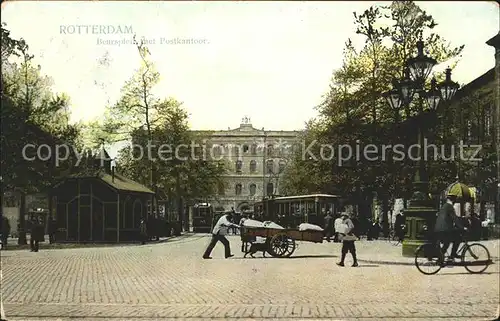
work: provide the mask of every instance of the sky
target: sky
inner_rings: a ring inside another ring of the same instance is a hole
[[[344,43],[350,37],[359,42],[354,29],[352,11],[363,11],[376,2],[149,2],[84,2],[18,1],[2,3],[3,19],[14,38],[24,37],[44,73],[53,78],[55,92],[66,92],[71,98],[72,121],[89,120],[102,115],[106,103],[117,101],[124,82],[132,76],[140,61],[136,48],[130,44],[105,44],[114,41],[133,39],[128,27],[139,36],[155,42],[149,45],[153,60],[162,78],[155,92],[161,97],[173,97],[183,102],[190,115],[190,124],[193,129],[224,129],[237,127],[244,116],[250,117],[254,127],[275,130],[303,129],[305,121],[316,115],[314,108],[328,89],[332,71],[341,66]],[[451,77],[463,85],[494,67],[494,49],[484,43],[499,31],[499,8],[495,2],[448,2],[416,2],[439,23],[435,31],[455,45],[465,44],[463,58]],[[123,33],[97,34],[73,31],[76,25],[102,26],[123,29]],[[199,44],[173,44],[171,39],[193,39]]]

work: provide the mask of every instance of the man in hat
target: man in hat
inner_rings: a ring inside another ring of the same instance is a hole
[[[210,255],[212,251],[219,240],[224,246],[225,250],[225,258],[229,258],[233,256],[230,250],[230,244],[226,237],[224,236],[228,234],[228,228],[232,227],[233,228],[239,228],[239,225],[232,223],[233,216],[231,211],[229,213],[222,215],[216,223],[212,232],[212,238],[203,256],[203,259],[211,259]]]
[[[356,253],[355,242],[357,238],[353,233],[354,225],[348,214],[346,212],[342,212],[342,218],[343,220],[340,226],[339,236],[343,243],[341,253],[341,261],[337,265],[344,267],[344,263],[347,253],[350,252],[353,259],[353,263],[352,267],[357,267],[358,265]]]

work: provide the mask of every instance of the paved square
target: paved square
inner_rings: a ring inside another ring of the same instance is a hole
[[[302,243],[290,259],[261,258],[261,252],[254,258],[242,259],[239,237],[230,237],[233,252],[237,255],[230,259],[223,259],[223,245],[217,245],[212,260],[200,259],[209,239],[206,235],[192,235],[173,239],[165,243],[140,246],[47,250],[36,253],[25,251],[1,251],[3,278],[2,290],[5,312],[9,320],[74,320],[135,319],[139,320],[176,319],[228,319],[249,320],[253,319],[344,320],[440,320],[493,320],[499,305],[499,282],[498,241],[485,242],[496,262],[483,275],[469,275],[463,267],[445,268],[435,276],[425,276],[418,272],[410,259],[401,258],[401,248],[393,246],[385,241],[357,241],[360,263],[360,268],[336,267],[341,244],[329,243],[320,244]]]

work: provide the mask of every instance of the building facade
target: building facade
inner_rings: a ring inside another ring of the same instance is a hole
[[[496,145],[497,155],[500,155],[500,131],[499,127],[500,121],[500,32],[489,40],[488,39],[487,44],[495,48],[494,88],[495,106],[494,110],[495,112],[494,118],[497,125],[495,134],[496,138]],[[497,159],[497,195],[495,210],[495,218],[496,223],[500,222],[500,160],[500,156]]]
[[[253,127],[249,118],[245,117],[238,128],[218,131],[195,131],[196,134],[200,135],[206,139],[205,144],[209,157],[218,160],[224,160],[229,168],[225,178],[226,185],[219,188],[218,194],[208,201],[212,203],[217,210],[229,210],[233,208],[238,211],[252,208],[254,202],[258,201],[267,196],[280,194],[280,181],[287,166],[291,160],[298,144],[300,131],[283,131],[259,129]]]

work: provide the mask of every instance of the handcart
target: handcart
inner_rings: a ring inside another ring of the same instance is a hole
[[[261,237],[266,238],[267,251],[271,256],[279,258],[287,258],[291,256],[297,247],[296,241],[304,241],[318,243],[323,243],[324,233],[325,232],[313,230],[300,231],[297,229],[280,229],[261,227],[249,227],[241,226],[241,239],[243,243],[242,251],[248,251],[248,246],[254,241],[256,237]]]

